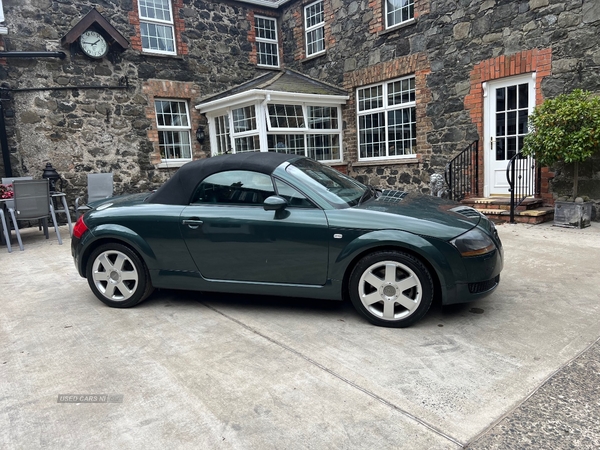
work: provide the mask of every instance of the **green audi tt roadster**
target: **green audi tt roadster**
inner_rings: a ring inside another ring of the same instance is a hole
[[[92,291],[102,302],[113,307],[131,307],[146,299],[155,288],[269,295],[337,300],[349,298],[359,313],[376,326],[406,327],[423,318],[436,296],[444,304],[469,302],[490,294],[498,285],[503,264],[502,246],[494,225],[476,210],[445,199],[366,186],[335,170],[306,157],[279,153],[240,153],[197,160],[184,165],[156,192],[115,197],[90,204],[90,210],[76,222],[73,233],[72,254],[79,274],[87,280]]]

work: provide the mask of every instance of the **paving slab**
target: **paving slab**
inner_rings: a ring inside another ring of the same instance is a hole
[[[499,289],[487,299],[470,304],[447,307],[434,306],[425,319],[411,328],[396,330],[374,327],[361,319],[347,303],[158,290],[147,302],[127,310],[110,309],[97,300],[75,270],[70,256],[69,239],[60,247],[56,241],[40,239],[36,229],[24,231],[25,252],[0,250],[0,341],[0,448],[138,448],[142,441],[147,448],[410,448],[510,448],[511,433],[527,434],[506,424],[512,419],[525,424],[520,412],[600,338],[600,307],[597,290],[600,268],[600,223],[583,230],[555,228],[549,225],[499,225],[499,232],[505,246],[506,260]],[[59,395],[108,394],[112,400],[106,403],[58,403]],[[583,445],[594,441],[595,429],[582,425],[578,427],[588,438]]]

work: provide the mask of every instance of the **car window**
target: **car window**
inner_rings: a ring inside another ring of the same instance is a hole
[[[303,158],[293,162],[286,167],[286,171],[304,184],[307,184],[313,188],[329,203],[336,208],[345,207],[351,207],[357,205],[368,188],[355,180],[341,173],[334,169],[307,158]]]
[[[316,207],[306,196],[297,190],[286,183],[278,179],[275,179],[275,184],[277,191],[278,195],[286,199],[289,206],[296,207],[305,207],[312,208]]]
[[[256,172],[235,170],[237,171],[226,171],[211,175],[203,180],[197,188],[192,199],[192,203],[197,204],[209,203],[216,204],[262,205],[265,199],[270,196],[275,194],[272,181],[269,175]]]

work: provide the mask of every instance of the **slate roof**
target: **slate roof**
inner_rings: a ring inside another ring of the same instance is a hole
[[[290,69],[286,69],[281,71],[272,71],[247,82],[209,97],[203,98],[200,103],[206,103],[225,98],[237,94],[253,90],[264,90],[291,93],[322,95],[330,95],[347,96],[348,94],[345,90],[311,78]]]

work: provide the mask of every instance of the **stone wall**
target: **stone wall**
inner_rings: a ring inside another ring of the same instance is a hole
[[[141,191],[154,188],[164,181],[174,169],[157,169],[160,158],[153,103],[155,97],[186,99],[192,116],[192,136],[199,123],[205,120],[193,109],[202,97],[219,92],[255,77],[260,72],[250,60],[251,45],[248,39],[250,23],[247,19],[250,9],[237,2],[196,1],[192,3],[177,0],[175,12],[178,56],[159,56],[142,53],[137,18],[137,1],[120,1],[114,0],[69,2],[45,0],[4,0],[4,12],[9,33],[2,41],[5,51],[64,51],[67,58],[8,58],[0,62],[0,82],[11,100],[3,102],[14,176],[40,176],[47,162],[51,162],[66,181],[65,187],[70,203],[85,190],[87,173],[114,171],[116,193]],[[93,60],[83,55],[76,45],[61,47],[61,39],[94,7],[132,44],[125,52],[112,51],[102,60]],[[208,142],[201,147],[194,139],[194,157],[209,155]],[[90,86],[105,86],[100,89],[86,89]]]
[[[548,98],[579,87],[600,93],[600,48],[597,44],[600,27],[600,3],[596,0],[461,0],[457,1],[415,0],[415,21],[391,30],[384,30],[384,0],[325,0],[327,52],[309,59],[304,56],[303,7],[313,0],[291,1],[276,11],[234,1],[174,0],[178,56],[155,56],[140,52],[137,0],[66,1],[60,0],[4,0],[4,10],[9,34],[2,39],[5,51],[65,51],[67,58],[7,59],[0,62],[0,82],[11,99],[3,102],[14,175],[39,175],[48,161],[66,178],[66,192],[71,199],[83,192],[88,172],[114,171],[117,193],[153,189],[174,170],[159,168],[157,133],[152,113],[154,97],[177,98],[188,100],[191,112],[203,97],[228,89],[263,73],[257,68],[252,23],[253,14],[279,15],[281,52],[283,65],[347,90],[351,98],[344,110],[344,171],[379,186],[428,192],[429,174],[442,172],[447,160],[481,137],[482,115],[473,112],[473,95],[478,96],[476,73],[519,55],[547,52],[550,67],[539,82],[539,99]],[[355,89],[370,80],[377,82],[415,72],[417,80],[418,145],[416,158],[405,161],[370,163],[357,161]],[[100,61],[91,60],[80,53],[76,45],[62,48],[60,40],[94,6],[132,45],[123,52],[114,51]],[[582,171],[582,194],[595,199],[600,181],[596,161]],[[558,168],[550,185],[555,199],[568,181],[568,170]],[[194,157],[209,155],[208,139],[202,146],[195,142]],[[192,133],[205,118],[192,114]],[[71,88],[102,85],[102,89]],[[525,66],[525,72],[537,69]]]
[[[600,93],[600,47],[597,42],[600,31],[600,3],[596,0],[483,0],[447,1],[419,0],[415,2],[415,22],[390,30],[383,29],[382,0],[325,0],[326,8],[335,21],[326,31],[326,41],[336,43],[328,46],[325,54],[309,59],[299,58],[297,51],[304,46],[304,37],[300,29],[303,7],[312,0],[293,2],[283,13],[284,55],[287,65],[316,78],[342,86],[353,73],[394,61],[400,62],[400,69],[395,76],[401,76],[405,71],[407,55],[425,55],[424,67],[429,67],[425,83],[426,107],[418,111],[418,127],[426,128],[426,141],[418,144],[419,161],[400,165],[353,165],[352,174],[367,180],[382,178],[379,185],[428,191],[429,174],[442,172],[447,161],[473,141],[482,138],[482,115],[472,115],[466,100],[471,92],[475,67],[487,64],[492,67],[498,58],[535,51],[548,51],[551,63],[539,85],[538,101],[578,88]],[[350,107],[345,110],[346,130],[344,140],[345,155],[356,155],[355,111]],[[588,175],[581,188],[596,196],[600,184],[597,168],[592,170],[596,175]],[[523,68],[524,73],[537,70],[530,66]],[[552,185],[557,189],[563,182],[556,180]],[[350,96],[355,95],[355,86],[351,86]],[[556,176],[562,179],[563,171]]]

